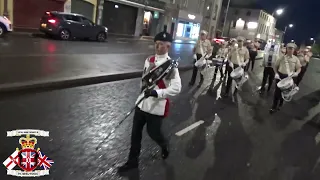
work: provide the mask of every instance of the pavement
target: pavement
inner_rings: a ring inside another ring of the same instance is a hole
[[[107,83],[32,94],[1,97],[0,102],[0,117],[1,121],[0,130],[0,159],[4,160],[19,146],[18,138],[6,137],[6,131],[18,129],[38,129],[50,131],[50,138],[38,138],[38,145],[43,153],[55,161],[50,171],[50,175],[40,179],[78,180],[189,180],[318,180],[320,176],[319,160],[320,154],[320,137],[319,132],[320,108],[320,79],[320,60],[312,60],[308,70],[300,86],[300,91],[291,102],[285,104],[282,110],[273,115],[269,115],[268,110],[271,104],[272,94],[261,95],[256,92],[261,82],[262,69],[257,62],[253,72],[249,72],[249,79],[237,96],[237,102],[233,103],[230,98],[220,98],[221,93],[224,89],[224,85],[217,76],[212,90],[207,90],[212,78],[212,69],[207,71],[204,84],[201,88],[191,87],[187,85],[191,75],[190,71],[181,73],[183,87],[180,95],[172,98],[169,117],[163,121],[163,131],[170,141],[171,154],[166,161],[161,160],[159,149],[155,143],[144,132],[139,170],[135,170],[121,175],[117,174],[116,168],[127,160],[132,122],[132,115],[115,130],[116,125],[132,107],[139,91],[139,79],[133,79]],[[7,175],[4,166],[0,171],[0,179],[6,180],[19,179]],[[110,132],[112,134],[97,152],[96,148]]]

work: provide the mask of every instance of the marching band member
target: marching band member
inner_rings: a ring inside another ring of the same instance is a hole
[[[297,79],[297,80],[296,84],[299,85],[307,69],[308,64],[310,59],[309,52],[309,50],[308,49],[304,49],[303,52],[301,52],[298,56],[298,57],[300,61],[300,63],[302,67],[301,66],[301,71],[298,76]]]
[[[249,52],[247,48],[243,46],[245,39],[246,38],[238,36],[240,37],[237,37],[237,46],[231,49],[230,53],[229,51],[229,57],[228,55],[230,69],[228,73],[228,78],[225,92],[224,96],[228,96],[232,83],[232,79],[230,76],[230,75],[233,70],[234,69],[240,66],[243,68],[246,66],[249,61]]]
[[[285,78],[289,76],[296,77],[297,77],[301,70],[301,66],[300,61],[297,57],[293,55],[294,51],[297,46],[293,43],[288,43],[287,46],[286,55],[279,58],[276,62],[274,66],[275,77],[276,81],[276,85],[275,89],[273,102],[272,106],[270,110],[270,113],[274,113],[276,110],[280,110],[283,104],[283,100],[280,89],[277,85],[277,84],[280,80]]]
[[[223,65],[226,62],[224,62],[228,55],[229,49],[227,47],[228,42],[227,44],[227,42],[223,42],[217,53],[217,58],[219,58],[223,59],[223,63],[222,65],[216,66],[214,73],[214,75],[215,77],[219,68],[220,73],[220,77],[221,75],[220,79],[223,79],[224,75],[223,70]]]
[[[271,46],[268,52],[265,54],[263,63],[262,64],[263,68],[264,66],[263,78],[260,91],[261,95],[265,90],[265,86],[268,78],[268,89],[267,91],[269,92],[271,88],[274,78],[275,75],[274,70],[273,68],[276,61],[278,57],[278,54],[275,49],[275,45],[271,45]]]
[[[178,70],[176,67],[172,72],[162,79],[157,85],[154,90],[149,90],[141,94],[138,98],[137,103],[141,98],[146,97],[141,103],[137,105],[134,115],[133,122],[131,138],[131,146],[128,160],[123,166],[119,167],[119,173],[124,172],[138,167],[139,155],[140,155],[142,134],[143,128],[146,123],[147,125],[147,131],[150,137],[161,147],[162,153],[162,158],[165,159],[167,158],[169,154],[168,143],[161,131],[163,119],[167,116],[169,104],[168,96],[174,96],[180,93],[181,89],[181,81]],[[155,43],[155,48],[156,54],[150,57],[145,61],[144,70],[144,74],[148,73],[154,68],[159,66],[171,58],[168,55],[168,51],[171,46],[172,40],[172,36],[168,33],[164,31],[156,35],[154,39]]]
[[[195,63],[198,59],[199,61],[201,57],[206,56],[203,58],[208,58],[211,56],[213,48],[212,50],[212,48],[210,40],[207,39],[207,34],[209,34],[205,31],[203,29],[200,33],[200,38],[197,42],[193,50],[193,53],[195,53],[196,57]],[[189,83],[190,86],[193,86],[197,77],[198,69],[195,65],[193,68],[193,72],[191,80]],[[199,88],[202,84],[204,79],[203,74],[200,73],[200,81],[198,86]]]
[[[246,67],[247,68],[245,68],[247,72],[249,69],[250,64],[252,65],[251,67],[251,71],[253,70],[256,57],[258,55],[257,50],[257,49],[254,44],[255,43],[250,43],[248,47],[249,53],[249,58],[250,56],[249,61],[249,62]]]
[[[237,47],[237,40],[234,38],[233,37],[230,41],[230,44],[228,48],[228,56],[232,49]],[[224,77],[229,78],[229,76],[232,71],[231,67],[230,67],[228,62],[227,61],[225,70],[224,75]],[[228,58],[229,60],[229,57]]]

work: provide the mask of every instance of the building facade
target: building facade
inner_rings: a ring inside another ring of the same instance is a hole
[[[98,0],[97,23],[108,27],[110,33],[137,36],[145,35],[146,36],[153,36],[164,28],[163,27],[165,3],[157,0],[102,0]]]
[[[269,41],[275,39],[275,29],[276,19],[271,15],[262,10],[258,9],[252,9],[242,8],[230,7],[227,16],[227,20],[224,27],[224,34],[229,37],[243,36],[248,39],[253,39],[257,38],[265,41]]]

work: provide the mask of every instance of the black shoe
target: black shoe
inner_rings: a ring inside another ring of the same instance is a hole
[[[128,162],[130,161],[127,162],[123,165],[118,168],[118,172],[121,173],[126,172],[130,170],[138,168],[138,162]]]
[[[269,110],[270,115],[271,114],[272,114],[276,112],[276,109],[272,108]]]
[[[200,88],[202,85],[203,84],[200,84],[196,87]]]
[[[195,83],[189,82],[189,86],[193,86],[194,84]]]
[[[166,147],[163,147],[162,150],[162,159],[164,159],[164,160],[168,158],[169,154],[169,149],[166,145]]]

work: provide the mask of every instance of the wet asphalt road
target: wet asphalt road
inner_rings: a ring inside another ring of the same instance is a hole
[[[0,85],[3,84],[20,82],[54,80],[59,79],[85,77],[136,71],[140,71],[146,58],[154,53],[153,41],[128,39],[110,38],[108,42],[103,43],[83,41],[62,41],[49,39],[38,37],[32,37],[20,35],[18,36],[10,36],[0,40]],[[170,53],[172,58],[176,58],[181,57],[180,65],[189,65],[192,61],[192,44],[174,44]]]
[[[206,90],[213,72],[209,70],[204,85],[200,88],[186,86],[192,73],[186,72],[181,74],[183,86],[181,94],[172,100],[170,117],[165,120],[163,130],[170,140],[171,154],[167,161],[162,161],[159,154],[159,149],[144,132],[140,169],[120,176],[116,172],[116,167],[125,162],[128,154],[132,121],[132,116],[119,127],[104,144],[100,150],[96,151],[96,147],[115,126],[132,106],[138,94],[139,79],[128,80],[36,94],[32,94],[6,98],[0,100],[0,159],[5,160],[18,146],[18,138],[6,138],[6,130],[33,128],[50,131],[50,138],[38,138],[38,145],[44,153],[56,162],[50,170],[50,175],[41,179],[74,180],[87,180],[91,179],[112,180],[183,180],[318,180],[320,176],[320,168],[318,164],[320,155],[320,140],[319,129],[316,122],[320,122],[320,84],[319,80],[320,66],[320,60],[313,60],[301,85],[299,93],[292,102],[286,104],[281,111],[271,116],[268,112],[272,99],[271,94],[260,96],[256,90],[261,81],[261,68],[257,66],[254,71],[249,73],[250,78],[239,94],[237,103],[233,103],[229,98],[219,98],[224,86],[217,77],[213,91]],[[205,121],[201,125],[181,136],[176,136],[175,133],[200,120]],[[0,179],[22,179],[5,176],[5,168],[0,168]]]

